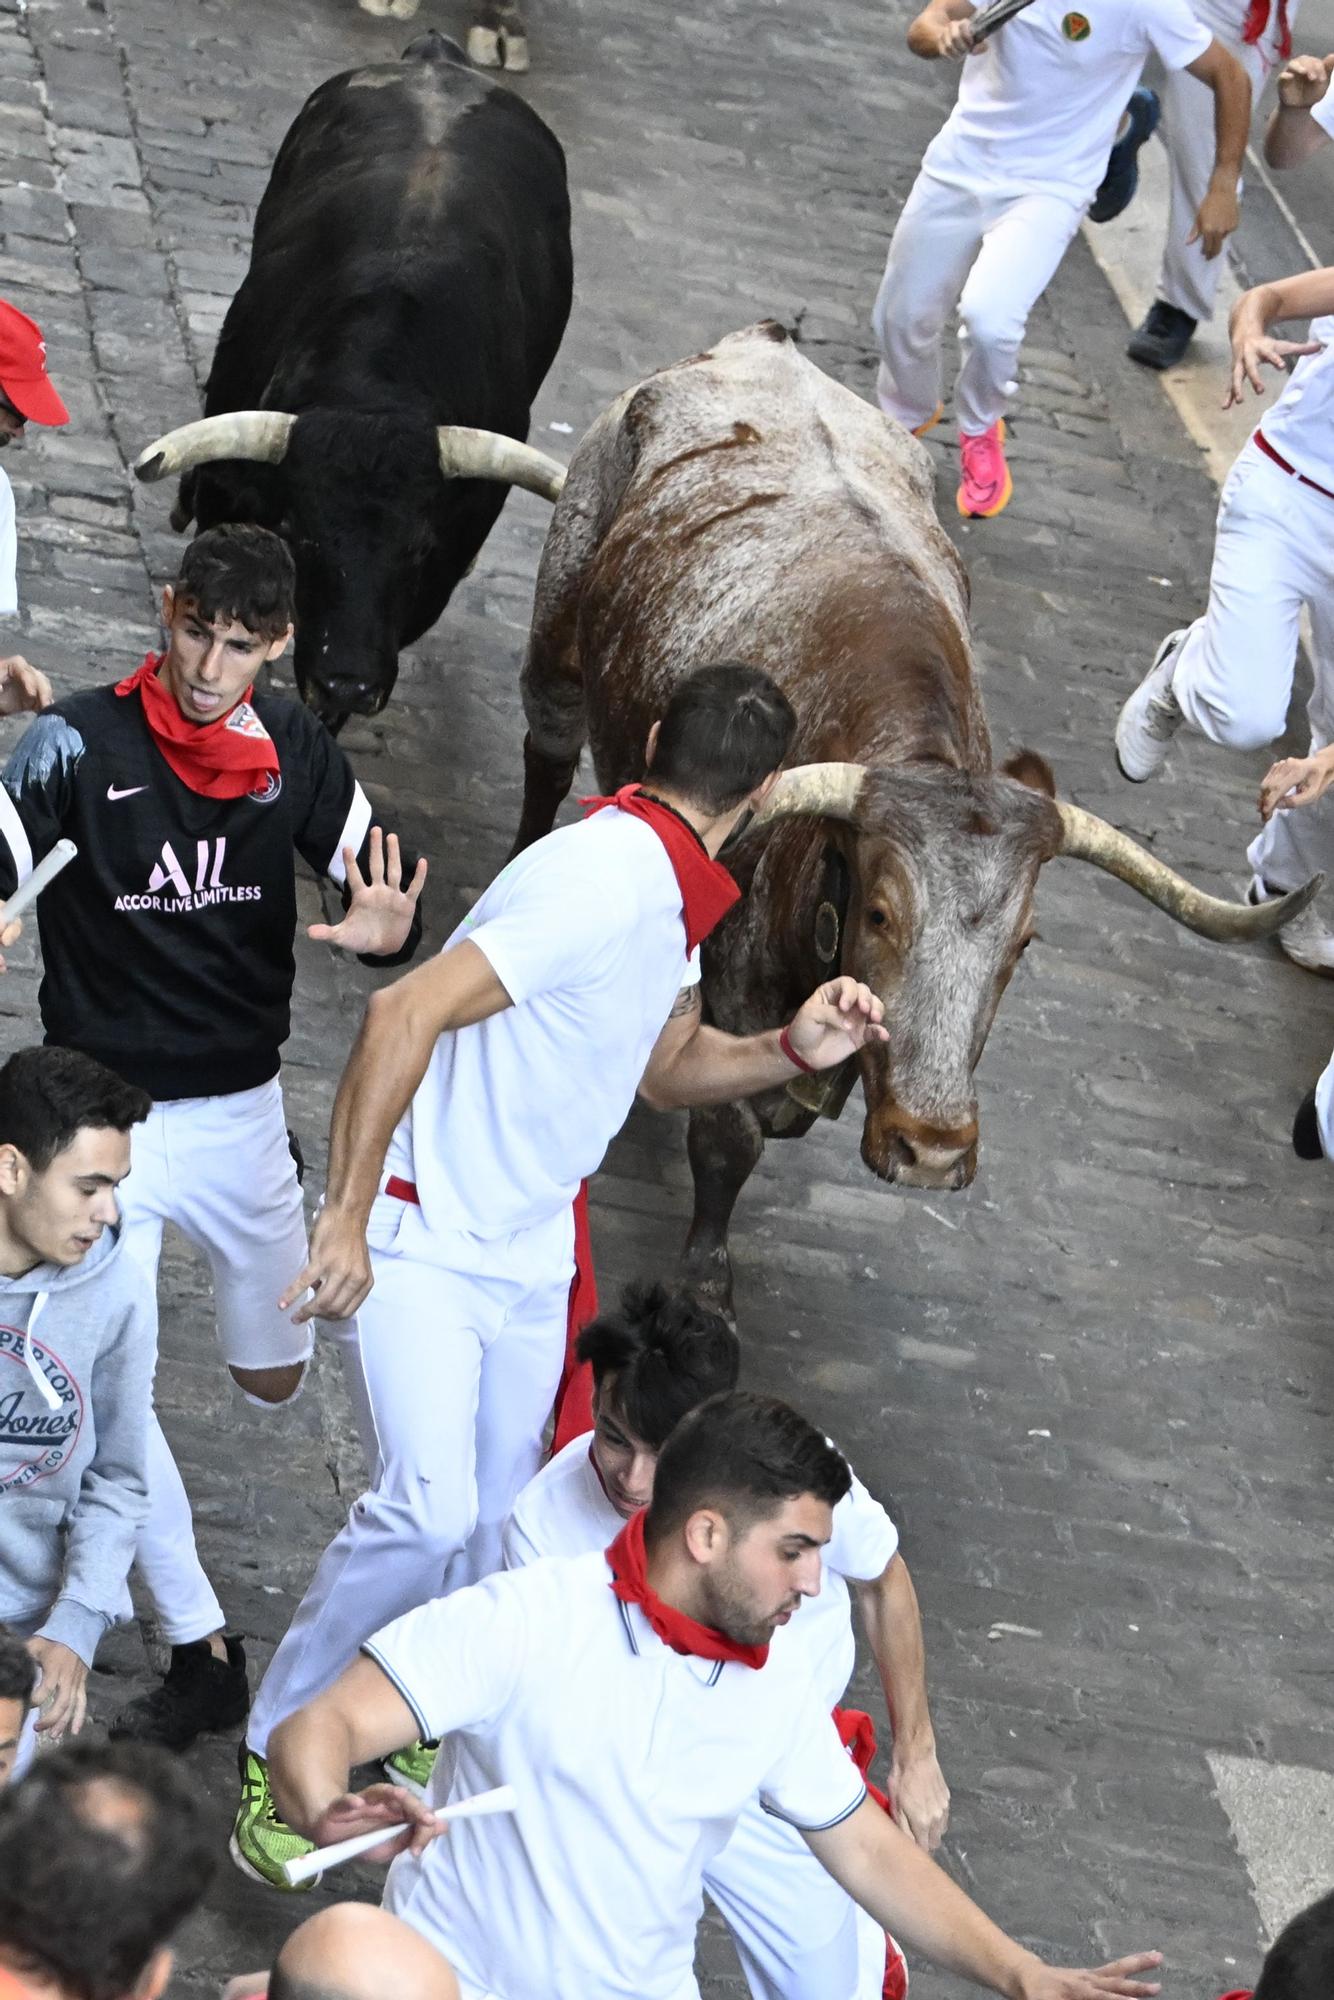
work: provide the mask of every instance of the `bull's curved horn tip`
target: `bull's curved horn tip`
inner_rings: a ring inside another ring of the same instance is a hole
[[[133,471],[136,478],[143,482],[150,482],[161,476],[165,460],[165,452],[158,446],[149,446],[134,463]]]
[[[1323,887],[1326,879],[1324,872],[1318,872],[1303,885],[1274,900],[1268,907],[1267,914],[1272,918],[1272,930],[1277,931],[1306,909],[1312,903]]]

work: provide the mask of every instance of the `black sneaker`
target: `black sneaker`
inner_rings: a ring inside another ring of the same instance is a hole
[[[1159,125],[1161,111],[1160,100],[1152,89],[1142,86],[1133,92],[1126,108],[1129,122],[1127,131],[1113,146],[1103,180],[1088,210],[1088,219],[1095,223],[1104,223],[1120,215],[1133,199],[1138,187],[1138,153]]]
[[[1198,324],[1192,316],[1160,299],[1156,299],[1128,343],[1126,351],[1129,357],[1142,365],[1157,370],[1164,370],[1178,364],[1183,358]]]
[[[1295,1153],[1304,1161],[1316,1161],[1326,1158],[1321,1140],[1316,1104],[1316,1092],[1313,1087],[1303,1100],[1296,1113],[1292,1131],[1292,1142]]]
[[[171,1648],[171,1664],[163,1681],[151,1691],[129,1703],[113,1720],[108,1733],[112,1739],[149,1742],[174,1751],[186,1749],[202,1732],[238,1728],[248,1716],[249,1698],[245,1654],[239,1637],[226,1636],[227,1661],[216,1660],[206,1639]]]

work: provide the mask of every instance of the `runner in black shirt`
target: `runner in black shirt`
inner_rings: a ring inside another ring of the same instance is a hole
[[[233,1377],[250,1401],[272,1406],[296,1396],[311,1349],[309,1327],[295,1328],[276,1303],[306,1254],[302,1202],[278,1085],[279,1051],[289,1032],[296,902],[292,849],[342,888],[347,913],[337,926],[314,925],[309,934],[382,965],[401,964],[417,946],[423,860],[404,889],[396,836],[384,838],[346,759],[317,717],[294,700],[253,693],[254,675],[291,641],[293,569],[285,544],[264,529],[228,526],[202,535],[186,550],[176,583],[163,594],[168,650],[116,685],[77,694],[50,707],[27,729],[0,780],[0,897],[9,895],[60,836],[72,836],[80,852],[37,905],[44,971],[39,1003],[48,1040],[89,1053],[153,1095],[156,1109],[134,1135],[133,1170],[122,1190],[128,1245],[155,1278],[164,1222],[172,1220],[212,1264],[219,1341]],[[181,1477],[155,1418],[149,1453],[150,1510],[137,1558],[173,1659],[165,1684],[123,1711],[112,1731],[182,1747],[202,1729],[240,1724],[248,1707],[244,1654],[200,1565]]]

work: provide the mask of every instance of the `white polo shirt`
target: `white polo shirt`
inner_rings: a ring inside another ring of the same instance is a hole
[[[665,847],[648,823],[613,807],[537,841],[503,869],[446,943],[469,939],[484,953],[514,1005],[480,1023],[440,1036],[421,1085],[387,1152],[387,1173],[415,1182],[427,1230],[465,1230],[488,1240],[542,1222],[572,1204],[582,1179],[594,1173],[629,1111],[651,1052],[681,988],[699,979],[698,954],[687,958],[680,889]]]
[[[987,39],[979,53],[963,59],[956,108],[923,157],[923,169],[939,179],[967,188],[1062,194],[1080,205],[1090,200],[1100,185],[1126,104],[1152,51],[1169,71],[1183,68],[1206,52],[1212,37],[1185,0],[1085,0],[1077,8],[1062,0],[1036,0]]]
[[[788,1625],[775,1631],[772,1650],[797,1652],[803,1659],[826,1711],[842,1700],[856,1662],[849,1582],[871,1581],[880,1576],[898,1551],[900,1535],[884,1508],[854,1475],[851,1490],[833,1510],[832,1537],[823,1552],[821,1589],[817,1597],[804,1599]],[[516,1569],[541,1558],[572,1556],[606,1548],[624,1524],[604,1492],[589,1452],[591,1433],[573,1440],[538,1472],[521,1493],[502,1537],[506,1568]]]
[[[18,612],[17,574],[17,541],[15,509],[11,485],[5,471],[0,468],[0,616],[12,616]]]
[[[461,1823],[418,1858],[401,1856],[390,1869],[383,1903],[433,1942],[472,1988],[500,2000],[675,2000],[690,1979],[703,1873],[757,1790],[769,1811],[808,1831],[835,1825],[857,1809],[866,1794],[796,1652],[775,1650],[762,1670],[679,1655],[659,1640],[640,1611],[614,1597],[605,1557],[600,1553],[500,1574],[413,1611],[378,1634],[365,1647],[404,1695],[423,1738],[447,1738],[429,1795],[434,1806],[502,1784],[513,1784],[520,1802],[515,1814]]]

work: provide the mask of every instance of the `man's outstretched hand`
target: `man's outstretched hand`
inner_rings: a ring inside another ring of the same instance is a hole
[[[883,1005],[867,985],[842,975],[820,986],[795,1014],[786,1033],[794,1050],[813,1070],[834,1067],[867,1043],[889,1041],[888,1031],[882,1026]]]
[[[1162,1953],[1153,1951],[1133,1954],[1093,1969],[1068,1969],[1040,1965],[1023,1980],[1022,2000],[1112,2000],[1112,1996],[1123,1996],[1123,2000],[1145,2000],[1161,1991],[1160,1982],[1143,1980],[1139,1975],[1156,1970],[1162,1964]]]
[[[343,919],[337,925],[317,924],[308,927],[308,937],[358,955],[393,956],[406,942],[427,872],[427,859],[419,859],[411,883],[403,889],[401,857],[398,836],[390,833],[386,844],[381,828],[371,828],[367,878],[362,876],[353,850],[348,846],[343,852],[350,898]]]

